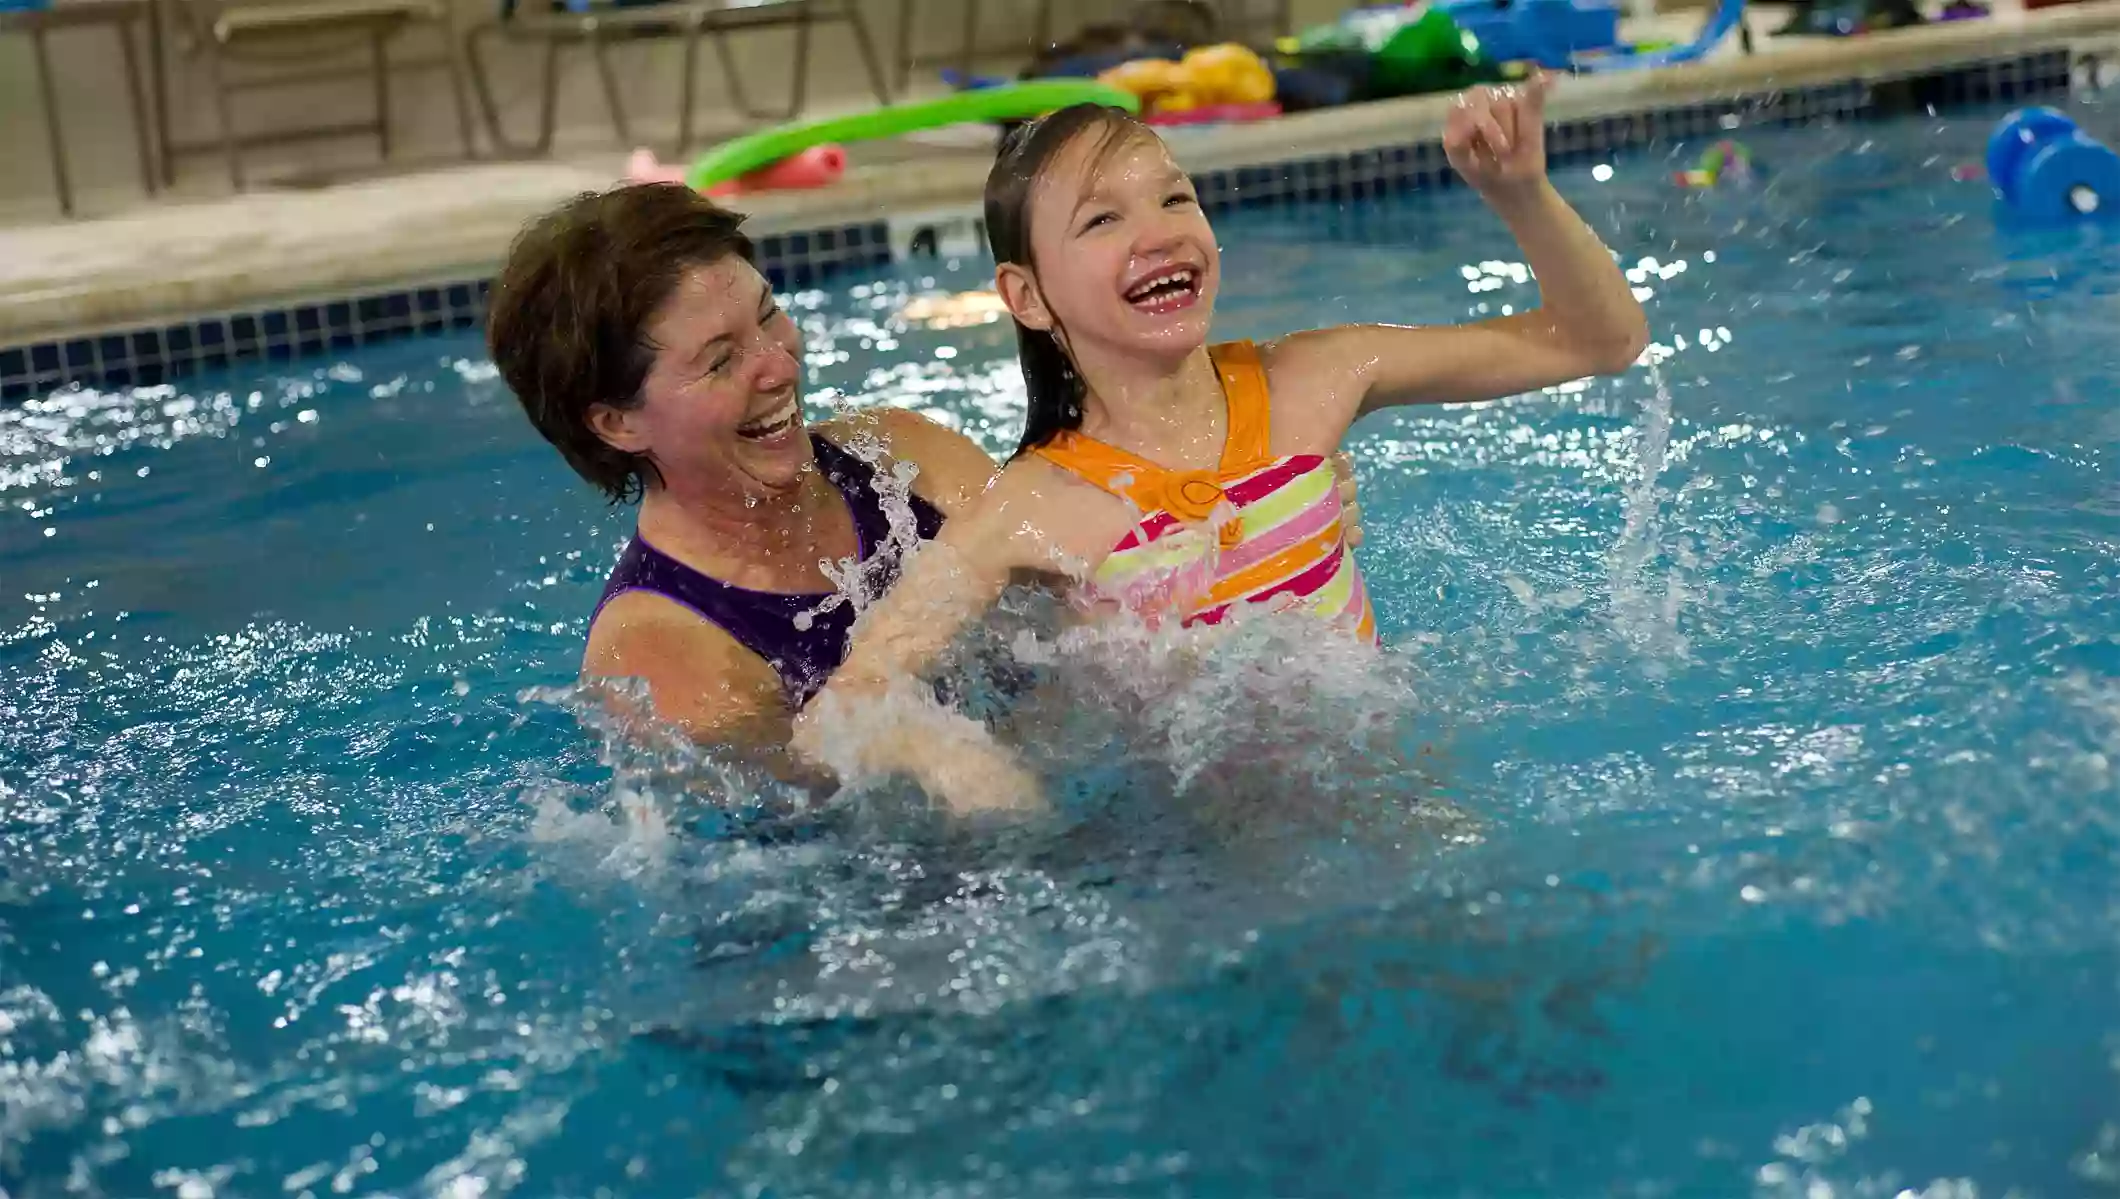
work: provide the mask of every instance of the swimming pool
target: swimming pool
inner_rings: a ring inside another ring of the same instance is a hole
[[[530,432],[472,338],[424,340],[145,392],[64,394],[0,416],[0,1183],[7,1194],[1476,1194],[2075,1194],[2120,1176],[2115,866],[2120,864],[2120,484],[2115,484],[2120,240],[2111,230],[1998,231],[1983,186],[1949,180],[1987,131],[1977,115],[1759,135],[1765,190],[1677,193],[1653,151],[1562,178],[1648,292],[1659,367],[1559,394],[1372,418],[1359,432],[1369,577],[1395,661],[1377,677],[1305,703],[1270,699],[1303,664],[1239,658],[1154,734],[1215,752],[1218,728],[1271,742],[1266,769],[1296,774],[1311,743],[1376,714],[1386,743],[1436,746],[1413,787],[1343,746],[1326,776],[1286,781],[1302,812],[1170,796],[1106,771],[1112,728],[1055,727],[1077,814],[1061,831],[955,835],[891,806],[806,814],[726,764],[618,747],[563,693],[601,576],[627,531]],[[1226,335],[1356,319],[1453,320],[1531,298],[1500,227],[1464,192],[1223,217]],[[1019,412],[1004,325],[961,323],[935,302],[981,283],[969,267],[884,274],[788,297],[806,327],[816,403],[914,402],[1003,447]],[[1471,819],[1472,832],[1410,802],[1434,797]]]

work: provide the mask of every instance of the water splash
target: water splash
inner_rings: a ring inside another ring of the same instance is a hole
[[[842,440],[841,448],[871,467],[873,488],[887,521],[887,535],[881,544],[868,548],[870,556],[819,561],[819,569],[832,584],[833,592],[813,607],[797,613],[794,619],[797,629],[807,630],[818,616],[850,604],[858,619],[885,591],[883,583],[895,566],[901,569],[923,547],[912,502],[912,484],[918,476],[918,466],[909,460],[890,460],[884,441],[873,432],[863,431]]]
[[[1659,555],[1665,497],[1659,485],[1669,452],[1673,418],[1671,393],[1659,368],[1652,363],[1647,368],[1654,392],[1642,410],[1635,443],[1636,474],[1622,489],[1623,525],[1605,559],[1611,618],[1616,635],[1639,652],[1662,660],[1683,659],[1689,650],[1686,637],[1679,631],[1679,617],[1686,601],[1686,573],[1693,564],[1690,550],[1677,546],[1660,579],[1652,561]]]

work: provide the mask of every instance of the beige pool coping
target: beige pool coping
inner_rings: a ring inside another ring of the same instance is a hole
[[[101,219],[0,230],[0,347],[140,327],[202,315],[491,275],[523,223],[569,195],[612,185],[622,157],[614,151],[607,165],[554,162],[485,163],[301,192],[260,192],[201,202],[163,204]],[[1849,39],[1759,39],[1755,56],[1728,54],[1691,66],[1573,78],[1552,97],[1548,113],[1560,120],[1634,112],[1759,91],[1892,78],[1923,70],[2120,38],[2120,0],[2097,1],[2029,12],[2001,7],[1985,20],[1937,24]],[[990,157],[982,153],[896,147],[889,163],[855,168],[836,186],[809,192],[764,194],[742,201],[755,232],[791,231],[871,219],[877,214],[963,209],[976,205]],[[1431,139],[1438,135],[1450,98],[1440,94],[1299,114],[1268,123],[1193,131],[1172,142],[1181,162],[1191,170],[1223,169]]]

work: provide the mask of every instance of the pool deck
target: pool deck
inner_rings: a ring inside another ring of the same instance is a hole
[[[491,274],[523,222],[570,195],[612,185],[623,155],[615,149],[605,160],[484,163],[298,192],[259,192],[199,202],[169,202],[99,219],[0,229],[0,347],[217,312]],[[1633,112],[1764,90],[1883,79],[1997,56],[2120,40],[2120,0],[2098,1],[2028,12],[2000,5],[1989,19],[1932,25],[1850,39],[1772,39],[1763,35],[1780,14],[1753,17],[1758,54],[1742,56],[1733,37],[1716,57],[1688,67],[1576,77],[1554,95],[1548,110],[1557,120]],[[754,232],[789,231],[873,218],[876,213],[963,209],[976,205],[991,152],[900,143],[827,189],[744,198]],[[1436,138],[1450,98],[1434,95],[1300,114],[1261,124],[1190,131],[1172,141],[1181,163],[1193,170],[1222,169]]]

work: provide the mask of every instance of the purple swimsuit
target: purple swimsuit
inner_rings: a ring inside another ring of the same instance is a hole
[[[627,591],[647,591],[686,606],[768,662],[779,675],[791,706],[799,706],[818,690],[843,661],[856,608],[833,592],[790,594],[745,589],[710,578],[654,548],[636,533],[610,574],[597,610]],[[870,466],[814,432],[811,436],[818,466],[844,497],[856,527],[865,600],[875,599],[897,581],[902,555],[898,547],[888,544],[890,524]],[[934,539],[944,521],[941,513],[918,495],[908,495],[918,537],[922,542]]]

